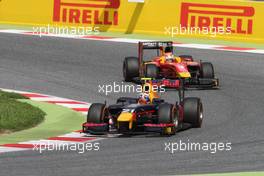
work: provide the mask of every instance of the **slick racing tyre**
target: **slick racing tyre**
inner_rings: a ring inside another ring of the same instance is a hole
[[[212,63],[208,62],[202,62],[201,64],[201,68],[200,72],[201,71],[200,73],[202,78],[204,78],[213,79],[215,77],[214,72],[214,68]]]
[[[154,78],[154,79],[158,78],[159,72],[158,67],[154,64],[146,64],[145,77],[150,78]]]
[[[125,81],[132,81],[133,79],[134,78],[139,76],[139,61],[137,57],[126,57],[123,63],[123,76]]]
[[[192,127],[196,128],[200,128],[202,124],[203,118],[203,107],[200,99],[199,98],[195,98],[191,97],[189,98],[185,98],[184,101],[184,122],[192,125]]]
[[[172,124],[172,123],[176,126],[171,127],[167,127],[163,129],[162,135],[173,135],[175,134],[177,130],[179,125],[179,121],[176,109],[175,108],[172,104],[164,103],[159,106],[158,114],[159,118],[159,123],[162,124]]]
[[[104,123],[108,120],[106,118],[107,114],[107,111],[105,105],[106,104],[95,103],[91,105],[88,112],[87,117],[87,122],[90,123]]]

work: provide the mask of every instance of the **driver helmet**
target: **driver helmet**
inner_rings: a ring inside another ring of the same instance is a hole
[[[150,102],[150,98],[149,93],[141,93],[139,96],[139,103],[142,104],[149,104]]]
[[[164,54],[166,61],[171,61],[171,63],[174,59],[174,55],[172,53],[172,48],[170,47],[166,47],[164,51]]]

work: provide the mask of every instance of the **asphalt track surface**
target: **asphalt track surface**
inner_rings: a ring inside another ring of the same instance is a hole
[[[193,91],[187,91],[187,96],[200,96],[204,105],[204,122],[201,129],[191,129],[183,131],[172,137],[141,136],[117,138],[108,138],[100,141],[100,151],[92,151],[81,154],[74,152],[46,152],[41,154],[31,151],[8,153],[0,155],[0,175],[30,176],[41,175],[62,175],[66,176],[71,175],[158,175],[204,173],[243,171],[255,171],[264,170],[264,133],[263,129],[264,123],[264,59],[263,55],[234,52],[179,48],[175,50],[179,54],[190,54],[199,59],[210,61],[215,65],[217,75],[221,80],[221,90]],[[98,92],[98,85],[111,84],[115,81],[121,83],[122,79],[122,61],[125,56],[137,55],[137,46],[133,44],[83,40],[77,40],[47,37],[26,36],[10,34],[0,34],[0,87],[12,89],[31,91],[90,102],[102,102],[106,100],[110,103],[114,103],[119,94],[112,94],[108,96]],[[232,151],[218,151],[214,154],[202,151],[179,151],[172,154],[164,150],[166,142],[181,142],[179,140],[203,143],[204,142],[232,142]],[[171,91],[161,96],[170,102],[175,102],[177,98],[176,92]]]

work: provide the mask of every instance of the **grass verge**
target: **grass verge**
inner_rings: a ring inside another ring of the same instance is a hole
[[[0,100],[3,99],[28,99],[28,98],[20,94],[15,93],[11,92],[5,92],[1,90],[0,91]]]
[[[22,130],[36,126],[44,120],[45,114],[42,110],[27,103],[17,101],[17,99],[26,99],[26,98],[19,94],[0,91],[0,133],[13,132]]]
[[[83,115],[70,109],[60,106],[52,104],[40,102],[37,102],[29,100],[19,100],[19,101],[28,103],[29,104],[35,107],[37,107],[46,113],[45,120],[40,124],[34,128],[29,129],[12,133],[10,134],[5,134],[0,136],[0,144],[15,143],[32,140],[36,140],[43,139],[50,137],[61,135],[72,132],[73,131],[78,130],[81,128],[81,124],[85,121],[85,119]]]

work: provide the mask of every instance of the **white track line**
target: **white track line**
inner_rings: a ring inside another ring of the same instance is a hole
[[[12,152],[19,151],[24,151],[29,149],[22,148],[10,147],[1,147],[0,145],[0,153]]]
[[[89,108],[90,106],[90,104],[73,104],[59,103],[54,103],[57,105],[63,106],[69,108]]]

